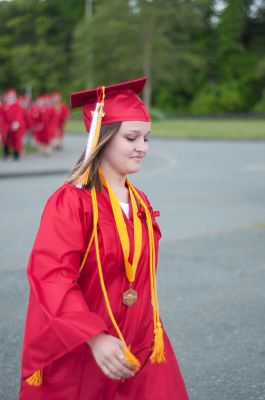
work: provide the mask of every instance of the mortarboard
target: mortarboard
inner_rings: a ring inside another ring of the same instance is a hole
[[[83,106],[83,114],[85,126],[87,131],[90,131],[93,115],[96,104],[100,99],[103,87],[105,92],[104,107],[104,115],[102,118],[101,124],[109,124],[111,123],[131,120],[150,121],[151,119],[148,111],[144,103],[138,95],[142,90],[148,78],[144,77],[139,79],[129,81],[104,87],[104,86],[94,89],[77,92],[71,94],[71,107],[73,108]]]

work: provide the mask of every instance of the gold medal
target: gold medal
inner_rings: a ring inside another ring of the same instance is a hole
[[[131,306],[136,303],[138,294],[137,293],[136,291],[132,289],[131,284],[130,287],[127,291],[126,290],[123,294],[123,304],[128,305],[126,306]]]

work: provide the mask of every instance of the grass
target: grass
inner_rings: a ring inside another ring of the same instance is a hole
[[[153,137],[168,138],[205,139],[216,139],[239,140],[252,140],[265,139],[265,119],[184,119],[175,119],[171,120],[156,121],[152,123],[152,133]],[[83,120],[73,119],[68,122],[66,129],[66,133],[80,133],[85,132]]]

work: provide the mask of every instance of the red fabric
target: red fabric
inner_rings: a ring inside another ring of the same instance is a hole
[[[46,106],[44,110],[44,120],[46,128],[47,140],[46,144],[47,143],[48,144],[53,140],[56,135],[57,126],[58,126],[56,118],[55,108],[51,105],[47,106]]]
[[[48,135],[52,138],[62,138],[64,134],[64,126],[66,121],[69,117],[70,116],[70,112],[68,107],[65,103],[61,103],[52,107],[53,111],[50,118],[49,125],[50,135]]]
[[[61,140],[63,138],[64,134],[64,129],[66,121],[69,119],[70,115],[70,110],[67,104],[65,103],[60,103],[60,118],[58,122],[58,136]]]
[[[142,78],[138,79],[114,85],[106,86],[105,88],[104,115],[102,119],[102,125],[116,122],[127,121],[150,121],[151,118],[147,109],[144,103],[137,94],[141,92],[146,82],[147,78]],[[74,93],[71,94],[71,106],[74,107],[83,106],[83,115],[85,126],[87,131],[90,131],[91,124],[96,104],[101,91],[101,86],[100,88]]]
[[[1,143],[3,139],[3,135],[4,119],[4,115],[3,106],[0,102],[0,143]]]
[[[30,106],[26,108],[24,108],[24,114],[25,124],[25,128],[26,130],[30,130],[31,128],[31,119],[30,110]]]
[[[175,354],[165,331],[164,335],[166,363],[152,365],[149,360],[153,343],[153,312],[151,304],[149,269],[148,234],[144,218],[142,219],[143,233],[143,243],[141,256],[134,286],[138,293],[138,301],[130,308],[122,304],[121,297],[129,285],[125,274],[123,256],[107,192],[98,193],[99,215],[98,232],[104,278],[113,313],[127,343],[141,363],[140,371],[133,377],[122,382],[110,379],[100,370],[86,341],[101,331],[117,336],[107,311],[100,284],[96,262],[95,248],[93,243],[82,273],[79,277],[79,267],[92,232],[91,203],[90,191],[66,183],[51,196],[44,210],[39,229],[31,254],[28,266],[28,276],[30,284],[30,296],[25,331],[22,360],[22,375],[20,400],[134,400],[138,398],[142,400],[187,400],[188,396]],[[29,386],[24,379],[40,368],[43,368],[43,384],[39,387]],[[133,222],[124,215],[130,240],[133,244]],[[161,234],[158,226],[153,216],[156,252]],[[133,245],[130,256],[132,262]]]
[[[51,116],[49,123],[49,128],[50,134],[48,135],[52,138],[56,138],[59,137],[59,129],[61,117],[61,110],[59,105],[54,105],[56,106],[51,107],[52,111]]]
[[[21,152],[23,148],[23,138],[25,133],[26,127],[25,114],[23,109],[18,101],[11,104],[3,103],[2,110],[2,140],[4,145],[11,146],[15,151]],[[14,127],[14,123],[17,124],[17,127]]]
[[[70,110],[67,104],[65,103],[60,103],[61,111],[61,118],[60,122],[62,126],[70,116]]]
[[[112,85],[105,86],[105,90],[106,98],[114,92],[121,91],[129,89],[133,91],[136,95],[137,94],[141,93],[145,84],[147,80],[146,76],[141,78],[124,82]],[[101,87],[103,86],[99,86],[98,88],[86,90],[78,92],[75,92],[70,95],[71,107],[73,108],[82,106],[90,102],[96,102],[99,96]]]
[[[36,105],[38,104],[33,104],[31,107],[29,112],[30,116],[30,122],[34,137],[37,142],[45,145],[49,144],[52,138],[52,130],[53,126],[51,126],[51,122],[53,115],[53,111],[51,107]]]
[[[36,104],[32,103],[29,109],[29,115],[30,127],[32,131],[34,137],[37,142],[38,140],[39,131],[40,132],[42,132],[44,128],[44,124],[41,111],[40,112],[40,107]]]

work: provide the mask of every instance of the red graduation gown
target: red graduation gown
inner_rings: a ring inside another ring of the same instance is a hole
[[[3,117],[3,129],[2,140],[4,145],[12,146],[11,147],[20,153],[23,149],[23,138],[25,134],[26,126],[25,115],[24,110],[17,100],[11,104],[4,103],[2,107]],[[18,126],[12,126],[15,122]]]
[[[175,354],[165,331],[164,338],[166,362],[151,364],[149,360],[153,343],[153,313],[151,302],[149,267],[148,237],[146,223],[142,218],[143,234],[142,251],[133,287],[138,293],[138,301],[131,308],[121,303],[122,294],[129,286],[125,273],[122,251],[106,189],[98,195],[99,218],[98,225],[99,242],[104,279],[113,312],[127,345],[131,345],[131,350],[141,362],[141,367],[134,377],[125,379],[123,382],[107,378],[98,366],[86,341],[102,331],[118,337],[108,314],[100,284],[96,261],[94,242],[83,270],[79,275],[79,268],[92,232],[92,208],[90,191],[78,188],[71,184],[63,184],[49,199],[45,207],[38,232],[31,253],[28,266],[28,277],[30,284],[30,295],[25,330],[22,357],[22,373],[20,395],[20,400],[134,400],[138,398],[142,400],[187,400],[188,396]],[[28,386],[25,379],[37,369],[43,369],[43,384],[39,387]],[[161,233],[154,217],[153,218],[156,254]],[[133,223],[124,214],[130,241],[133,245]],[[130,261],[132,261],[133,248],[131,248]],[[141,196],[148,202],[144,194],[140,192]]]
[[[70,110],[66,103],[61,103],[60,106],[60,120],[59,125],[60,137],[62,138],[64,135],[64,126],[67,120],[69,119],[70,115]]]

